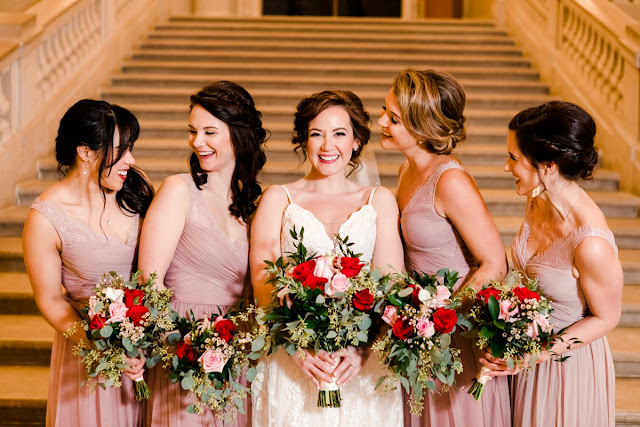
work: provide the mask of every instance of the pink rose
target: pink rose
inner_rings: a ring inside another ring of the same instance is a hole
[[[125,304],[117,302],[112,302],[109,306],[109,319],[104,323],[108,324],[116,322],[122,322],[126,317],[128,309]]]
[[[277,295],[280,301],[280,305],[282,306],[286,303],[287,307],[290,309],[292,305],[288,292],[289,288],[286,286],[278,292]]]
[[[440,308],[446,306],[451,295],[451,293],[449,289],[445,286],[440,285],[436,287],[436,293],[435,297],[436,301],[437,301],[435,307]]]
[[[398,318],[397,312],[397,308],[393,305],[389,305],[385,307],[382,319],[384,321],[388,324],[393,327],[396,322]]]
[[[329,280],[333,277],[333,269],[332,271],[333,258],[328,258],[321,256],[315,259],[316,262],[313,274],[315,277],[322,278]]]
[[[435,324],[428,319],[419,319],[416,325],[417,334],[423,337],[430,338],[435,334]]]
[[[337,272],[332,278],[329,284],[326,288],[326,295],[333,296],[338,293],[344,293],[350,286],[350,282],[348,278],[343,273]]]
[[[202,354],[198,360],[202,366],[203,372],[207,373],[214,372],[222,372],[223,369],[227,361],[223,355],[220,351],[214,350],[209,349]]]
[[[525,334],[531,338],[536,338],[539,334],[538,325],[544,330],[549,328],[550,324],[547,318],[541,314],[538,314],[536,318],[529,324],[526,331],[525,330]]]
[[[190,345],[192,344],[190,331],[189,333],[188,333],[184,336],[183,340],[185,344]]]
[[[512,322],[515,320],[514,317],[519,311],[517,306],[513,302],[509,300],[499,301],[500,312],[498,318],[503,320],[507,322]]]

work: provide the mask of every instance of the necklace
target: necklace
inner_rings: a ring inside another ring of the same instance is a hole
[[[570,217],[575,207],[581,199],[584,192],[581,192],[579,196],[570,206],[569,210],[564,216],[562,220],[554,225],[557,227],[563,224],[566,219]],[[551,234],[551,229],[548,224],[548,221],[546,220],[544,212],[542,212],[541,208],[535,204],[540,213],[542,221],[542,226],[545,233],[550,236]],[[533,199],[531,201],[535,203]]]

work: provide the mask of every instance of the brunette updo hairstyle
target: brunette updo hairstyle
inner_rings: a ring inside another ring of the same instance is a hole
[[[127,150],[132,150],[140,130],[138,122],[134,115],[126,109],[117,105],[112,105],[105,101],[83,99],[74,104],[64,115],[60,122],[56,139],[55,153],[58,164],[58,171],[61,176],[66,176],[71,168],[76,167],[78,162],[77,147],[86,146],[99,155],[98,176],[98,183],[102,192],[103,199],[106,204],[106,198],[101,180],[104,173],[109,173],[112,166],[119,161]],[[142,173],[135,166],[131,166],[128,172],[122,188],[116,195],[116,200],[121,210],[133,214],[145,215],[153,197],[153,189]],[[113,161],[113,140],[116,127],[119,132],[119,145],[118,152]]]
[[[256,209],[256,200],[263,192],[256,178],[266,161],[266,157],[263,146],[267,138],[267,131],[263,128],[261,119],[263,115],[256,108],[253,100],[249,93],[242,87],[230,81],[219,81],[208,85],[190,97],[191,104],[190,109],[197,105],[205,109],[215,117],[228,125],[232,144],[236,160],[231,182],[232,200],[229,210],[232,215],[247,221]],[[207,182],[207,172],[202,169],[197,156],[194,152],[189,159],[191,174],[198,189]]]
[[[559,173],[568,180],[591,179],[595,167],[598,161],[598,154],[594,144],[596,125],[591,116],[582,108],[572,103],[561,101],[552,101],[539,106],[524,110],[513,117],[509,124],[509,130],[514,131],[519,149],[531,164],[536,168],[542,163],[554,162],[558,167]]]
[[[402,121],[407,130],[419,141],[423,142],[426,149],[434,154],[450,154],[455,147],[466,139],[465,120],[463,113],[466,102],[466,96],[463,88],[459,82],[448,73],[434,70],[418,70],[411,68],[406,68],[395,79],[392,88],[399,107]]]
[[[349,164],[352,166],[352,172],[360,165],[359,158],[365,145],[368,143],[370,136],[370,117],[364,108],[362,102],[359,97],[350,91],[332,90],[333,91],[326,90],[302,99],[299,103],[294,118],[294,134],[291,142],[296,146],[295,151],[302,150],[302,155],[305,162],[307,157],[306,150],[309,134],[309,128],[310,122],[326,109],[336,106],[341,107],[348,113],[353,130],[354,138],[359,141],[358,148],[352,152]]]

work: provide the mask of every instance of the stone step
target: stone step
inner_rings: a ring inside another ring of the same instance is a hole
[[[640,426],[640,378],[616,378],[616,427]]]
[[[46,407],[49,379],[49,366],[13,366],[9,365],[0,367],[0,411],[2,418],[0,425],[7,426],[45,426]]]
[[[389,90],[391,83],[387,78],[324,77],[310,76],[299,77],[293,80],[289,77],[275,75],[269,76],[253,76],[247,75],[225,76],[221,74],[215,75],[208,74],[202,75],[149,74],[145,73],[118,73],[113,76],[111,85],[117,87],[124,86],[145,87],[198,88],[217,80],[231,79],[249,91],[264,89],[293,89],[317,92],[328,88],[347,89],[357,93],[361,91],[378,91],[382,93]],[[506,93],[529,94],[549,94],[549,87],[539,81],[517,81],[483,80],[465,79],[460,81],[464,87],[467,94],[479,94],[484,93],[491,94]]]
[[[362,77],[378,77],[389,78],[389,86],[402,67],[411,65],[421,68],[432,68],[437,66],[422,60],[413,64],[388,64],[385,60],[378,64],[369,64],[365,66],[357,64],[334,64],[298,63],[289,64],[267,63],[241,63],[218,61],[209,61],[205,62],[150,60],[124,60],[122,70],[126,72],[157,74],[173,73],[178,74],[224,74],[232,76],[237,75],[270,75],[275,74],[297,78],[302,75],[309,76],[339,76]],[[493,68],[462,66],[438,66],[437,68],[450,73],[457,78],[500,80],[538,80],[539,73],[531,68],[517,67],[497,67]]]
[[[54,330],[41,315],[31,315],[17,314],[15,315],[0,315],[0,365],[33,365],[48,366],[50,362]]]
[[[0,210],[0,236],[21,236],[24,222],[27,212],[23,207],[17,206],[11,206]]]
[[[279,39],[270,38],[266,39],[258,34],[251,38],[239,38],[227,36],[223,38],[216,37],[203,40],[198,39],[162,38],[156,38],[152,36],[140,44],[140,49],[180,49],[184,50],[215,49],[221,50],[266,51],[276,52],[285,51],[302,51],[331,54],[337,51],[346,52],[391,52],[395,54],[410,53],[441,54],[452,54],[465,55],[471,57],[479,55],[503,55],[522,56],[522,52],[514,46],[508,45],[453,44],[444,42],[424,43],[404,43],[400,45],[394,40],[372,41],[368,39],[345,39],[337,43],[328,43],[325,38],[317,39],[312,37],[302,41],[297,38],[293,41],[290,37]]]
[[[308,171],[309,163],[307,162],[301,165],[296,154],[292,152],[288,159],[279,161],[273,158],[268,157],[267,162],[260,174],[260,180],[265,184],[281,184],[289,182],[297,176],[301,176]],[[148,174],[152,181],[160,181],[173,174],[188,172],[187,154],[171,159],[167,158],[139,157],[135,160],[137,165]],[[480,188],[506,188],[515,189],[515,183],[512,175],[504,172],[502,166],[486,166],[466,165],[467,169],[474,178]],[[603,169],[598,169],[594,174],[594,179],[580,183],[586,190],[615,192],[618,188],[619,173]],[[378,171],[383,186],[392,187],[396,185],[398,169],[403,159],[394,164],[377,162]],[[45,180],[55,180],[57,176],[57,163],[52,157],[38,161],[37,169],[39,178]]]
[[[343,52],[338,48],[330,55],[319,56],[317,52],[307,51],[282,51],[278,52],[264,51],[251,51],[239,50],[235,51],[206,49],[195,50],[171,49],[156,49],[148,48],[135,50],[130,57],[134,60],[191,61],[198,62],[217,61],[260,64],[270,63],[285,64],[295,63],[336,64],[367,64],[371,62],[381,62],[405,64],[422,63],[428,64],[432,67],[452,66],[499,67],[530,67],[531,63],[528,58],[509,55],[500,56],[496,55],[478,56],[412,53],[397,53]]]
[[[608,225],[614,233],[617,245],[619,249],[636,249],[640,248],[640,218],[607,218]],[[510,245],[519,230],[523,220],[519,214],[515,216],[494,216],[493,218],[497,226],[501,233],[504,245]]]
[[[162,88],[140,87],[111,87],[102,88],[101,95],[103,99],[126,106],[127,103],[184,103],[187,107],[189,104],[189,96],[200,87],[188,88]],[[487,109],[508,110],[521,109],[541,104],[556,99],[546,94],[478,94],[470,93],[467,97],[467,107],[473,109]],[[309,91],[290,89],[275,90],[265,89],[255,89],[251,94],[258,108],[262,108],[267,105],[278,105],[285,107],[294,108],[303,97],[310,95]],[[358,91],[357,95],[361,98],[364,105],[369,111],[378,111],[383,103],[387,91]]]
[[[357,42],[364,43],[394,43],[399,46],[414,46],[434,44],[455,46],[476,46],[482,48],[489,46],[499,48],[514,48],[515,44],[512,40],[500,34],[483,34],[451,33],[443,34],[436,31],[410,34],[378,33],[365,32],[337,31],[329,33],[304,32],[293,35],[287,31],[269,31],[268,39],[275,42],[296,40],[303,44],[310,42],[324,42],[328,45],[334,45]],[[166,40],[201,41],[216,40],[222,42],[230,41],[234,42],[243,41],[248,43],[265,40],[265,32],[248,29],[244,29],[232,31],[214,28],[197,30],[158,28],[148,35],[148,40]]]
[[[624,327],[618,326],[607,334],[607,339],[610,346],[615,367],[616,376],[621,378],[632,377],[640,378],[640,327]]]
[[[620,321],[617,327],[636,327],[640,326],[640,284],[626,284],[623,289],[622,308],[622,312]]]
[[[22,241],[21,237],[0,237],[0,272],[24,272],[25,268],[22,253]]]
[[[0,273],[0,315],[36,315],[40,313],[35,302],[33,294],[28,277],[26,273]]]

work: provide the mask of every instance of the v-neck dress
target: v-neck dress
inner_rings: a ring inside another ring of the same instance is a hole
[[[478,264],[450,219],[441,217],[434,208],[434,201],[438,182],[444,172],[451,169],[465,170],[457,161],[450,161],[437,166],[424,183],[415,192],[401,213],[401,227],[405,251],[405,264],[408,271],[417,271],[432,275],[442,268],[448,268],[459,273],[460,278],[454,289],[458,289],[477,268]],[[482,355],[470,340],[456,333],[453,338],[452,346],[461,350],[460,356],[463,364],[463,372],[455,377],[458,390],[452,389],[444,393],[425,396],[423,413],[420,417],[410,414],[409,406],[405,403],[405,426],[418,427],[505,427],[510,425],[510,411],[508,382],[506,377],[495,378],[487,384],[481,400],[477,401],[462,388],[475,377],[481,366],[477,359]]]
[[[140,406],[134,397],[132,380],[122,375],[122,386],[118,388],[97,389],[95,393],[90,393],[89,388],[80,384],[86,379],[86,370],[79,357],[73,354],[74,343],[56,331],[52,347],[46,421],[47,426],[65,427],[96,426],[132,427],[138,425]],[[31,207],[41,213],[55,228],[62,243],[61,253],[62,269],[61,280],[67,301],[78,311],[88,304],[88,300],[103,274],[113,271],[128,279],[133,267],[137,241],[139,216],[135,218],[128,234],[127,241],[123,242],[117,238],[92,230],[86,223],[69,217],[56,203],[37,199]]]
[[[317,408],[318,391],[312,381],[305,375],[284,350],[280,349],[277,353],[270,355],[259,363],[260,372],[252,384],[253,396],[253,427],[304,426],[309,427],[344,426],[375,426],[396,427],[402,425],[402,402],[399,388],[383,396],[375,388],[378,378],[386,373],[375,354],[371,355],[357,376],[347,384],[340,386],[342,401],[341,408]],[[287,188],[283,186],[290,201],[283,214],[281,233],[281,252],[284,257],[295,249],[295,244],[289,232],[295,226],[297,231],[304,227],[303,243],[308,251],[321,255],[333,253],[335,249],[334,239],[327,234],[324,226],[311,211],[304,209],[293,201]],[[341,238],[349,237],[354,252],[363,254],[360,259],[371,262],[375,244],[377,213],[371,203],[375,189],[370,194],[368,203],[356,211],[340,226],[338,234]]]
[[[173,291],[172,306],[180,316],[190,316],[191,310],[196,318],[215,313],[220,309],[224,312],[241,300],[245,287],[249,285],[248,264],[248,241],[246,232],[235,242],[230,241],[218,223],[214,214],[207,206],[201,192],[196,186],[190,174],[179,175],[188,183],[190,191],[190,204],[184,227],[173,258],[166,274],[164,284]],[[178,427],[205,426],[223,426],[223,421],[217,419],[210,410],[206,409],[202,415],[193,414],[186,412],[186,407],[194,402],[194,398],[181,388],[179,384],[172,384],[168,377],[168,372],[158,366],[150,370],[148,382],[152,395],[146,412],[145,425]],[[245,403],[246,415],[239,414],[234,425],[247,426],[250,419],[250,398]]]
[[[511,380],[511,389],[513,425],[517,427],[557,426],[604,427],[615,425],[615,375],[613,362],[607,339],[603,336],[586,345],[564,353],[569,359],[562,363],[551,361],[535,365],[531,371],[516,375]],[[570,326],[588,315],[589,307],[578,279],[573,276],[573,264],[576,247],[587,237],[599,237],[611,244],[617,254],[617,249],[612,232],[588,224],[578,227],[564,237],[556,240],[543,252],[533,255],[528,252],[527,243],[530,231],[531,205],[530,203],[523,224],[512,244],[512,255],[514,266],[531,278],[537,278],[540,292],[552,300],[553,311],[550,321],[558,329]]]

